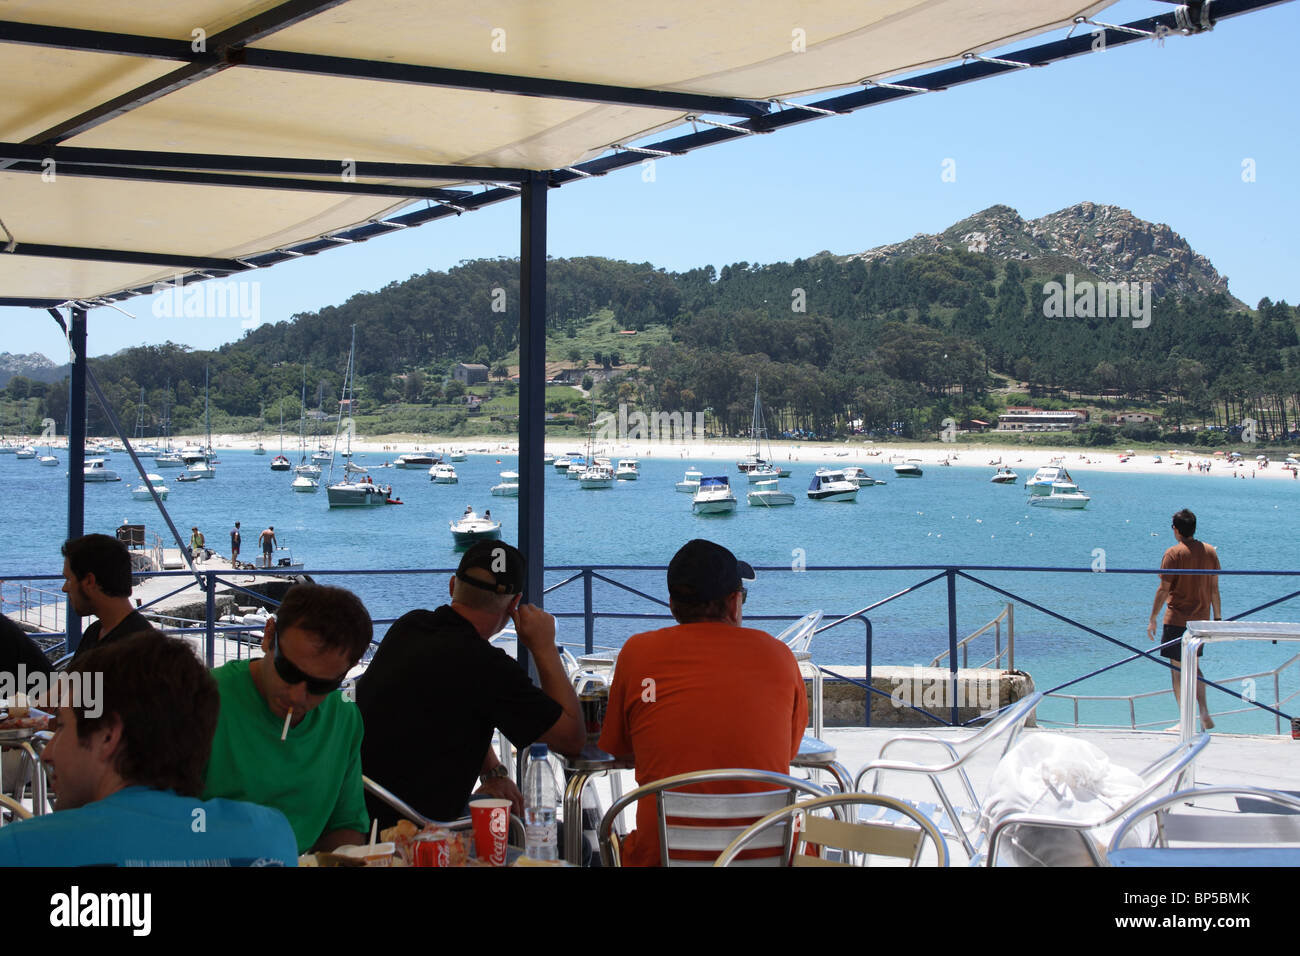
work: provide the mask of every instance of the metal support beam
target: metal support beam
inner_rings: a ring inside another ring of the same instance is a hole
[[[237,260],[185,255],[172,253],[80,247],[17,242],[11,255],[84,261],[111,262],[144,265],[152,265],[221,272],[233,272],[245,270],[245,266]]]
[[[526,600],[539,606],[543,605],[544,533],[544,500],[545,358],[547,198],[548,176],[546,172],[534,172],[524,184],[521,199],[520,270],[520,310],[519,469],[521,488],[519,503],[519,546],[527,562]],[[525,653],[520,643],[521,662]]]
[[[86,383],[87,373],[87,313],[85,309],[74,307],[71,311],[71,321],[68,333],[72,354],[68,419],[68,484],[67,539],[77,538],[84,534],[84,472],[87,399]],[[68,652],[74,652],[80,643],[82,632],[80,617],[69,598],[65,614]]]

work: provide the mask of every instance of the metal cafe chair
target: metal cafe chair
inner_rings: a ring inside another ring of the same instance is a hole
[[[983,837],[977,830],[982,804],[966,770],[967,761],[996,742],[1002,741],[1001,757],[1013,746],[1043,696],[1042,692],[1035,692],[1009,705],[982,728],[957,741],[919,734],[898,735],[887,741],[876,759],[863,767],[854,780],[854,790],[863,791],[863,779],[872,774],[870,793],[879,793],[881,772],[919,773],[929,777],[942,806],[921,806],[943,833],[958,840],[971,860],[976,859]],[[948,757],[927,763],[885,759],[887,751],[899,744],[921,744],[942,749]],[[944,785],[943,776],[950,773],[957,775],[965,797],[956,803]],[[882,821],[890,823],[890,815],[883,810],[879,816]]]
[[[873,857],[887,857],[905,860],[913,867],[920,865],[927,840],[933,843],[935,866],[948,867],[950,859],[947,844],[943,836],[926,815],[908,803],[878,794],[847,793],[831,795],[787,806],[767,815],[740,834],[720,855],[714,865],[720,867],[731,866],[739,853],[758,843],[768,831],[779,828],[785,839],[779,864],[794,867],[868,865]],[[858,809],[864,806],[883,808],[915,825],[906,827],[854,820]],[[835,809],[846,810],[847,819],[827,818],[816,813]],[[806,845],[817,846],[817,856],[803,852]],[[834,860],[827,851],[838,851]]]
[[[1300,799],[1291,794],[1257,787],[1228,785],[1182,789],[1133,809],[1113,835],[1105,857],[1109,866],[1176,866],[1181,867],[1300,866]],[[1153,815],[1157,824],[1150,846],[1124,846],[1134,828]],[[1197,807],[1202,813],[1172,812],[1180,803]],[[1235,800],[1236,810],[1213,805]],[[1173,847],[1171,843],[1190,844]]]
[[[799,665],[801,673],[811,678],[813,683],[812,705],[810,715],[813,736],[820,738],[823,731],[823,675],[820,669],[812,662],[809,648],[817,628],[823,617],[823,610],[816,610],[807,614],[777,635],[777,639],[788,646]]]
[[[748,769],[719,769],[676,775],[636,788],[615,801],[599,823],[598,836],[603,866],[621,866],[621,849],[617,840],[610,838],[614,823],[622,812],[642,798],[654,798],[656,802],[660,859],[664,866],[712,866],[716,856],[757,819],[794,803],[799,795],[827,796],[826,790],[808,781],[773,772]],[[699,784],[743,783],[767,784],[774,789],[756,792],[711,793],[690,792],[682,789]],[[777,833],[768,835],[749,849],[774,849],[783,845],[785,837]],[[782,862],[777,856],[737,861],[734,865],[751,866],[779,866]],[[683,853],[712,854],[706,859],[683,858]],[[743,823],[722,822],[740,819]]]
[[[1180,789],[1196,758],[1209,742],[1209,734],[1203,733],[1187,741],[1183,741],[1138,773],[1144,785],[1120,806],[1087,818],[1075,819],[1028,811],[1011,811],[1000,815],[989,822],[987,854],[983,861],[986,866],[997,866],[1004,839],[1012,845],[1014,855],[1029,865],[1047,865],[1042,859],[1043,847],[1059,850],[1061,843],[1048,844],[1053,831],[1077,836],[1088,858],[1096,866],[1105,866],[1107,850],[1094,835],[1095,831],[1126,819],[1138,808],[1162,794]]]

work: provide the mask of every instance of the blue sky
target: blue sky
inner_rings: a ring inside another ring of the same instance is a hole
[[[596,255],[642,262],[673,270],[746,261],[764,263],[805,257],[825,249],[841,255],[935,231],[995,203],[1009,204],[1028,220],[1085,200],[1118,205],[1145,219],[1168,224],[1229,278],[1231,292],[1252,306],[1263,296],[1300,303],[1300,204],[1294,39],[1300,32],[1300,4],[1291,3],[1225,21],[1208,35],[1137,43],[1050,66],[1004,76],[659,161],[649,183],[636,167],[549,193],[549,254],[556,257]],[[464,259],[518,255],[518,203],[509,203],[258,272],[261,318],[275,323],[431,269],[443,270]],[[90,316],[90,352],[99,355],[133,345],[175,341],[197,348],[212,348],[241,336],[240,319],[163,319],[153,316],[150,299],[137,298],[123,305],[136,319],[98,308]],[[61,362],[67,350],[51,318],[42,311],[0,309],[4,352],[41,352]],[[1119,24],[1168,9],[1168,4],[1131,0],[1101,13],[1097,19]],[[1244,160],[1254,160],[1255,180],[1243,182]],[[945,159],[954,161],[955,182],[942,179]]]

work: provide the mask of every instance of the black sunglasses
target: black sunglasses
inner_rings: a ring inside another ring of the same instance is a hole
[[[324,679],[311,677],[305,674],[284,656],[278,644],[278,633],[273,639],[273,664],[278,675],[285,683],[292,685],[305,682],[307,693],[317,696],[324,696],[340,688],[346,679],[346,675],[337,679]]]

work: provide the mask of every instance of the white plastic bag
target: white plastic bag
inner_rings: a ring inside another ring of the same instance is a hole
[[[987,828],[1007,813],[1020,812],[1060,819],[1082,821],[1103,819],[1143,789],[1142,777],[1128,769],[1111,763],[1104,751],[1082,739],[1060,734],[1038,733],[1024,736],[994,769],[980,822]],[[999,864],[1018,866],[1088,866],[1094,863],[1082,840],[1090,840],[1102,856],[1121,819],[1106,826],[1083,831],[1027,826],[1012,826],[999,837]],[[1124,845],[1149,845],[1153,834],[1150,819],[1128,834]]]

